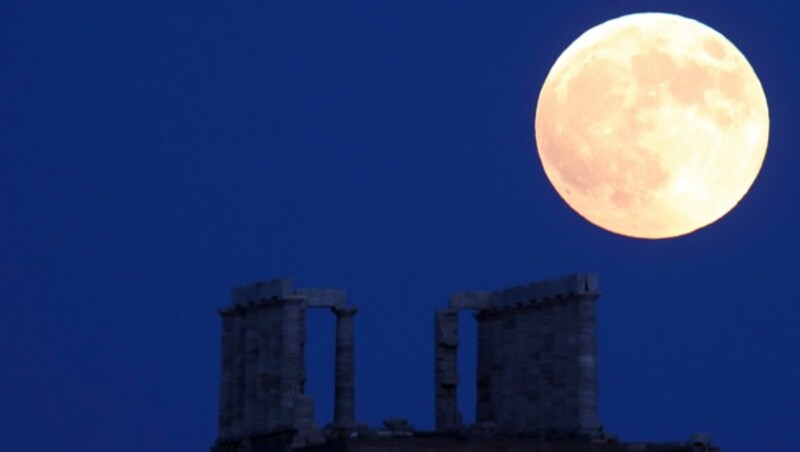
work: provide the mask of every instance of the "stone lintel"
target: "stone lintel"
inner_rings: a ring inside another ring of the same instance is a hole
[[[461,292],[452,296],[450,302],[450,309],[467,309],[482,310],[494,308],[506,308],[529,303],[568,298],[576,296],[592,295],[599,296],[598,285],[598,278],[596,274],[572,274],[564,277],[515,286],[491,292],[481,291]]]
[[[598,279],[596,274],[574,274],[565,277],[537,282],[505,289],[495,292],[495,305],[500,307],[535,301],[540,301],[557,298],[565,298],[580,295],[598,295]]]
[[[320,289],[313,288],[309,289],[299,289],[295,290],[293,295],[304,299],[308,302],[308,307],[313,308],[319,307],[328,308],[335,308],[343,306],[346,300],[346,291],[339,289]]]
[[[232,292],[232,300],[234,305],[253,303],[276,298],[284,298],[292,293],[292,283],[290,279],[286,278],[276,278],[252,284],[235,287]]]
[[[346,292],[340,289],[321,289],[317,288],[299,289],[294,289],[290,278],[274,278],[268,280],[246,285],[239,286],[233,289],[232,294],[233,307],[218,310],[221,315],[225,315],[235,313],[237,307],[243,307],[280,300],[302,300],[306,302],[308,307],[336,308],[341,307],[345,304]]]
[[[342,316],[354,316],[358,312],[358,308],[353,306],[339,306],[337,307],[332,307],[331,312],[335,314],[337,317],[341,315]]]
[[[450,299],[449,307],[456,310],[467,309],[482,310],[493,306],[493,293],[486,291],[466,291],[454,294]]]
[[[224,318],[224,317],[231,316],[237,313],[237,307],[233,307],[225,308],[221,308],[217,310],[218,314]]]

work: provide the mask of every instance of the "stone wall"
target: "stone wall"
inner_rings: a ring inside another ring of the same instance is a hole
[[[305,368],[306,312],[308,308],[329,308],[336,317],[335,398],[334,423],[337,429],[344,430],[355,427],[354,338],[354,317],[357,311],[355,307],[345,306],[345,291],[335,289],[293,289],[289,279],[274,279],[235,288],[232,293],[233,305],[219,311],[222,318],[222,355],[219,421],[219,435],[212,450],[250,452],[265,450],[281,450],[324,442],[323,431],[314,425],[313,399],[305,394],[306,372]]]
[[[594,436],[599,434],[597,407],[595,355],[595,295],[577,295],[549,301],[533,302],[518,306],[482,310],[477,313],[478,334],[477,405],[476,419],[478,423],[493,422],[500,433],[520,433],[543,436]]]
[[[436,408],[437,430],[448,431],[458,427],[455,394],[458,381],[455,360],[457,352],[457,310],[473,309],[478,323],[478,342],[476,423],[494,429],[498,434],[556,438],[576,438],[593,439],[601,436],[597,410],[596,348],[595,329],[595,301],[599,295],[596,275],[579,274],[557,279],[537,282],[493,291],[477,291],[456,293],[451,299],[449,309],[436,312]],[[444,378],[452,373],[456,378]]]
[[[220,311],[223,323],[219,429],[219,439],[223,441],[262,434],[280,427],[307,428],[313,426],[313,401],[303,394],[306,377],[304,359],[306,301],[301,298],[293,297],[288,294],[289,284],[287,280],[272,280],[267,282],[235,289],[233,306]]]

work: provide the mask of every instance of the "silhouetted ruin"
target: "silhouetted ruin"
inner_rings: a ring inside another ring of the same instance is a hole
[[[451,297],[448,307],[435,312],[434,327],[435,431],[418,431],[404,419],[386,419],[382,427],[370,427],[356,423],[354,372],[354,308],[346,305],[345,291],[330,289],[294,289],[288,279],[275,279],[233,289],[233,306],[220,310],[222,321],[222,361],[218,436],[213,452],[303,451],[307,452],[482,451],[576,451],[685,451],[698,452],[719,451],[705,435],[693,435],[690,441],[675,443],[626,443],[604,433],[598,417],[596,357],[595,304],[599,294],[596,274],[580,274],[489,292],[460,292]],[[333,423],[323,427],[314,425],[313,399],[303,393],[306,379],[304,352],[305,338],[305,313],[308,308],[329,308],[336,317],[335,395]],[[478,324],[477,399],[475,424],[463,425],[457,402],[457,388],[460,379],[457,362],[459,340],[458,311],[472,309]]]

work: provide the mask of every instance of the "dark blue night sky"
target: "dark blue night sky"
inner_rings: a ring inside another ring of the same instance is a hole
[[[727,451],[793,451],[800,447],[800,298],[797,279],[800,268],[800,157],[796,143],[800,42],[797,13],[777,1],[357,2],[223,1],[52,2],[0,1],[0,446],[10,451],[143,451],[208,449],[217,433],[220,322],[215,310],[228,304],[232,286],[287,275],[300,287],[342,287],[360,311],[356,318],[357,417],[375,426],[385,417],[406,417],[419,428],[433,428],[433,312],[458,290],[492,289],[575,272],[597,271],[603,295],[598,302],[600,416],[606,430],[625,440],[685,440],[693,432],[707,432]],[[770,143],[763,169],[748,195],[727,217],[691,235],[663,241],[635,240],[605,232],[576,215],[553,191],[539,163],[531,127],[540,85],[560,52],[587,28],[625,13],[662,10],[695,18],[722,32],[745,54],[761,79],[771,109]],[[314,311],[309,317],[308,391],[316,397],[318,422],[331,421],[333,382],[333,315]],[[461,405],[467,422],[474,419],[474,320],[464,314]]]

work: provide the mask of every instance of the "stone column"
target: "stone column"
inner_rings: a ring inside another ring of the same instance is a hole
[[[232,329],[233,335],[233,343],[231,360],[232,364],[231,383],[230,435],[233,437],[238,438],[242,436],[244,432],[244,414],[245,392],[244,360],[243,356],[245,347],[245,318],[244,309],[240,306],[236,306],[232,315],[233,321]]]
[[[242,411],[243,413],[243,432],[245,436],[249,436],[255,433],[259,429],[256,423],[257,403],[256,389],[258,360],[258,331],[259,311],[260,307],[251,303],[245,308],[244,323],[244,345],[243,354],[244,394]]]
[[[270,427],[269,411],[271,386],[275,380],[270,378],[273,371],[270,366],[275,366],[271,359],[275,355],[274,342],[270,336],[274,334],[273,324],[277,309],[273,305],[264,302],[256,313],[258,318],[256,335],[257,347],[257,353],[255,379],[255,406],[253,424],[256,433],[268,431]]]
[[[457,366],[457,359],[459,339],[458,330],[458,312],[455,308],[436,311],[434,336],[435,342],[435,425],[437,431],[450,431],[458,429],[461,424],[461,416],[458,410],[457,397],[457,388],[459,381],[459,376]]]
[[[297,405],[302,396],[302,389],[305,370],[303,359],[303,345],[305,334],[305,302],[300,300],[286,299],[281,302],[283,311],[281,331],[282,336],[280,374],[281,374],[280,395],[281,419],[277,420],[279,425],[289,424],[296,428],[303,422],[298,417]]]
[[[219,421],[219,438],[224,439],[229,438],[231,434],[233,402],[233,391],[235,370],[233,364],[234,356],[238,351],[235,349],[236,335],[234,322],[235,310],[220,310],[219,313],[222,318],[221,353],[221,373]]]
[[[352,307],[335,307],[331,310],[336,316],[335,382],[334,425],[338,427],[352,427],[355,422],[355,413],[354,360],[353,319],[358,309]]]
[[[585,437],[596,438],[601,435],[601,426],[598,414],[597,374],[596,361],[597,357],[596,336],[596,317],[595,304],[599,295],[595,293],[589,293],[577,297],[578,327],[578,381],[577,398],[579,434]]]

